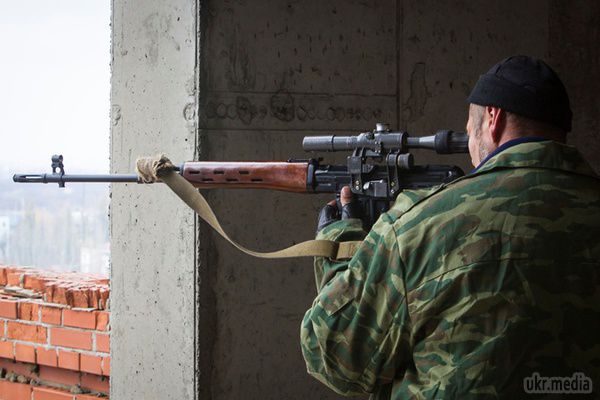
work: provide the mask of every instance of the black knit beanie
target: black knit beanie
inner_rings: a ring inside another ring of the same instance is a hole
[[[572,112],[567,92],[563,84],[551,67],[541,60],[526,56],[519,55],[505,59],[494,66],[485,74],[480,77],[469,97],[467,102],[485,106],[494,106],[519,115],[560,127],[568,133],[571,129]]]

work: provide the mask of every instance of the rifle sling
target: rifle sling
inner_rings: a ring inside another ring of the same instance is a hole
[[[336,260],[346,260],[351,258],[362,242],[358,241],[337,242],[326,240],[308,240],[278,251],[270,252],[259,252],[248,249],[232,240],[224,231],[213,211],[204,197],[194,186],[179,174],[173,170],[163,171],[160,175],[160,180],[166,184],[172,191],[192,209],[207,223],[224,238],[241,251],[251,256],[270,259],[300,257],[325,257]]]

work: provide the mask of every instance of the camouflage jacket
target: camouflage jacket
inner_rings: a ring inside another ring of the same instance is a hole
[[[407,191],[400,195],[392,209],[381,217],[366,238],[358,220],[339,221],[325,228],[317,237],[339,241],[365,239],[350,262],[335,262],[321,258],[315,260],[318,295],[304,317],[301,329],[301,347],[310,374],[340,394],[372,393],[373,399],[451,399],[526,398],[525,383],[536,372],[541,377],[570,377],[578,371],[591,378],[597,396],[600,384],[600,180],[574,148],[551,141],[517,144],[493,156],[474,172],[449,184],[422,191]]]

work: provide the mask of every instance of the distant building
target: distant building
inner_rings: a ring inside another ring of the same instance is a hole
[[[0,216],[0,262],[9,258],[9,254],[10,224],[10,216]]]
[[[109,271],[110,249],[109,243],[100,243],[96,245],[87,246],[83,245],[80,249],[80,265],[79,272],[92,273],[108,275]]]

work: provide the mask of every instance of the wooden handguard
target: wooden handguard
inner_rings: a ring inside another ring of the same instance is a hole
[[[308,162],[229,162],[197,161],[184,163],[182,174],[184,178],[197,188],[205,189],[216,188],[252,188],[278,190],[290,192],[307,192],[307,186]]]

